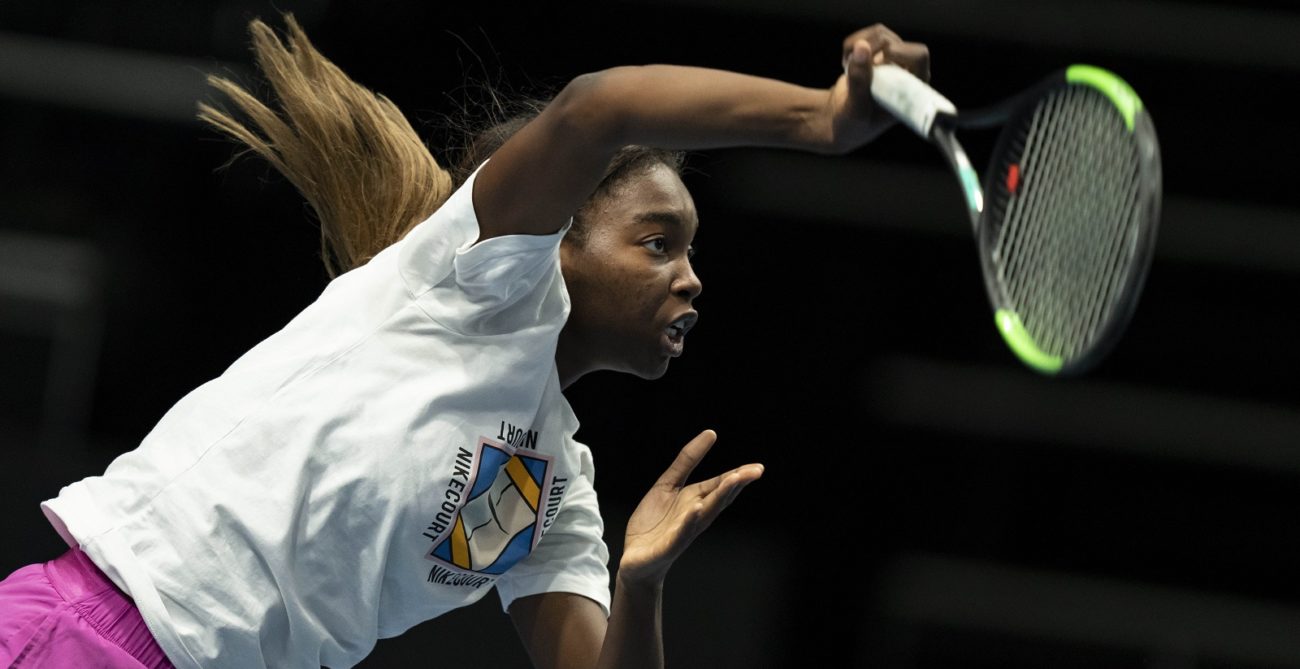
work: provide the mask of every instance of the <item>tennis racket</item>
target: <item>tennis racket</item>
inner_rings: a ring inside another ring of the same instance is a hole
[[[1115,74],[1093,66],[1075,65],[1055,73],[1020,94],[980,111],[959,113],[951,102],[913,74],[893,64],[874,67],[871,90],[875,100],[944,155],[961,185],[977,241],[985,283],[999,332],[1015,355],[1029,367],[1047,375],[1075,375],[1089,370],[1113,348],[1132,316],[1151,260],[1161,205],[1161,161],[1154,124],[1134,90]],[[1002,128],[981,181],[956,135],[958,129]]]

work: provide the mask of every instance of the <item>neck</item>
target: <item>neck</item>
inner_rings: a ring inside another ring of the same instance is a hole
[[[562,390],[567,390],[573,383],[590,372],[595,371],[590,362],[583,353],[586,348],[579,343],[573,341],[572,336],[566,336],[568,330],[562,330],[558,340],[555,358],[558,375]]]

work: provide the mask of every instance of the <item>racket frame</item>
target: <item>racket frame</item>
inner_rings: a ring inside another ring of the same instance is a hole
[[[1074,65],[1053,73],[1033,86],[994,105],[971,111],[958,112],[953,104],[921,80],[897,65],[887,64],[873,68],[872,97],[911,130],[938,148],[960,183],[971,224],[977,240],[986,291],[994,309],[995,325],[1009,348],[1024,364],[1045,375],[1074,375],[1090,369],[1110,352],[1133,315],[1150,264],[1159,218],[1161,180],[1159,150],[1152,121],[1132,88],[1115,74],[1092,65]],[[1005,124],[1018,114],[1032,113],[1039,100],[1052,89],[1065,85],[1087,85],[1105,95],[1115,106],[1138,141],[1140,202],[1146,207],[1131,266],[1112,313],[1087,351],[1069,361],[1041,350],[1023,324],[999,283],[992,255],[991,225],[986,220],[986,202],[1000,176],[994,164],[1003,153],[1010,134],[1004,130],[999,136],[982,179],[956,136],[958,129],[990,129]]]

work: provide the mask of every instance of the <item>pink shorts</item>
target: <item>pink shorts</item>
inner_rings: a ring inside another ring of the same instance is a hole
[[[134,603],[103,574],[80,549],[73,549],[53,561],[20,568],[0,583],[0,667],[79,667],[111,669],[172,668],[171,664],[153,638]]]

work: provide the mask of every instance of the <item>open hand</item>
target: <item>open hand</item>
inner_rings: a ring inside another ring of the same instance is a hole
[[[745,486],[761,477],[764,467],[760,464],[748,464],[710,479],[687,485],[686,481],[718,437],[712,430],[706,430],[689,442],[642,500],[628,521],[623,552],[619,568],[619,579],[629,583],[660,583],[673,562],[713,521],[736,497]]]

